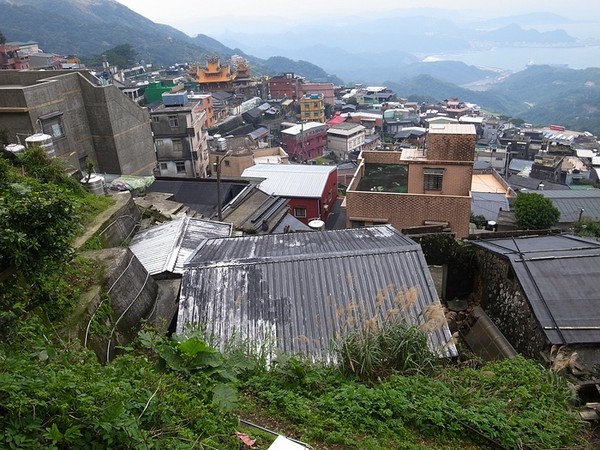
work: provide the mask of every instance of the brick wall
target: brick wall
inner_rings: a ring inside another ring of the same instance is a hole
[[[448,163],[438,164],[427,161],[410,162],[408,174],[408,193],[425,193],[437,195],[451,195],[468,196],[471,189],[471,184],[473,169],[472,163]],[[442,186],[442,191],[424,191],[424,177],[423,172],[425,168],[444,168]]]
[[[475,157],[475,149],[477,137],[476,134],[460,134],[430,133],[427,137],[427,159],[430,161],[474,161]]]
[[[347,227],[351,227],[353,221],[369,223],[388,223],[399,229],[423,225],[425,221],[447,222],[459,238],[467,237],[469,233],[469,222],[471,206],[471,198],[462,196],[451,196],[404,194],[377,192],[352,191],[348,190],[346,196]]]

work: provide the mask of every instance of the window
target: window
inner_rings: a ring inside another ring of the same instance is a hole
[[[294,216],[297,218],[305,218],[307,217],[306,208],[304,207],[295,207],[294,210]]]
[[[160,163],[159,167],[160,167],[161,172],[167,171],[168,169],[168,167],[167,163]]]
[[[185,162],[176,162],[176,167],[177,173],[186,173]]]
[[[156,139],[155,141],[155,145],[158,147],[160,147],[164,146],[164,140],[160,139]]]
[[[62,121],[60,115],[51,119],[43,120],[42,123],[42,128],[44,133],[51,135],[53,139],[57,139],[63,137],[64,137],[64,132],[62,126]]]
[[[160,117],[158,116],[153,116],[152,119],[154,123],[158,123],[160,121]]]
[[[443,174],[444,169],[436,168],[425,168],[423,174],[424,172],[424,185],[423,190],[435,190],[440,191],[442,190]]]
[[[183,149],[181,139],[173,139],[172,142],[173,152],[181,153]]]
[[[173,128],[177,128],[179,127],[179,123],[178,118],[177,116],[168,116],[169,124],[170,127]]]
[[[225,167],[230,167],[230,161],[228,160],[224,160]]]

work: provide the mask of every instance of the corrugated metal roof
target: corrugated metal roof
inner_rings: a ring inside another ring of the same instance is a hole
[[[129,247],[151,275],[156,275],[164,272],[183,273],[183,264],[203,240],[211,238],[231,236],[232,225],[227,223],[203,220],[184,216],[177,219],[152,227],[135,235]]]
[[[242,177],[261,178],[266,178],[260,184],[260,189],[269,194],[287,197],[320,198],[326,186],[329,174],[338,169],[334,166],[314,165],[284,164],[257,164],[244,170]]]
[[[328,127],[324,123],[316,122],[307,122],[300,124],[294,125],[281,131],[281,135],[287,135],[294,136],[299,135],[313,129],[321,128],[325,129]]]
[[[600,221],[600,190],[596,189],[583,190],[535,191],[550,199],[554,205],[560,210],[560,215],[559,223],[566,223],[577,222],[581,212],[581,217],[596,221]],[[581,209],[584,210],[582,214]]]
[[[304,353],[313,359],[328,360],[332,358],[331,343],[351,327],[373,317],[383,318],[388,314],[400,313],[410,324],[422,324],[425,320],[421,312],[429,305],[439,305],[439,300],[420,246],[389,226],[305,233],[295,233],[206,240],[185,264],[178,318],[178,332],[183,333],[188,325],[201,323],[209,336],[214,336],[223,346],[229,339],[244,339],[258,344],[273,342],[279,350],[289,353]],[[428,334],[430,347],[444,355],[458,355],[445,320],[442,325]]]
[[[486,220],[497,220],[499,211],[502,210],[506,211],[510,210],[509,204],[508,200],[504,194],[472,192],[472,201],[471,210],[472,214],[484,216]]]
[[[543,236],[475,241],[474,245],[503,256],[509,260],[513,269],[537,319],[550,342],[554,344],[600,344],[600,295],[598,289],[598,279],[600,279],[600,242],[569,235]]]

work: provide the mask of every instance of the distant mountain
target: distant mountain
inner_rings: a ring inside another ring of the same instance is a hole
[[[269,27],[263,27],[255,32],[238,32],[231,30],[218,36],[227,45],[237,46],[248,52],[265,58],[276,55],[285,55],[291,58],[311,61],[331,73],[335,73],[344,79],[357,82],[380,84],[385,78],[394,80],[417,75],[412,69],[405,66],[418,62],[428,56],[435,56],[447,59],[443,55],[491,50],[497,47],[561,47],[577,45],[579,41],[563,30],[541,31],[523,28],[521,24],[536,17],[556,21],[558,16],[540,14],[529,17],[515,16],[512,21],[498,21],[496,26],[491,26],[492,22],[458,23],[447,10],[445,15],[428,16],[424,11],[418,15],[400,16],[389,14],[384,17],[367,16],[361,17],[340,17],[340,21],[323,20],[291,27],[283,32],[271,32]],[[447,74],[441,79],[458,84],[465,84],[465,78],[452,78]],[[503,61],[498,60],[496,66],[504,67]],[[431,75],[443,76],[439,73]]]
[[[178,63],[203,61],[208,54],[218,53],[225,58],[237,54],[247,57],[259,73],[275,74],[281,71],[296,71],[300,74],[309,77],[308,73],[302,73],[304,69],[317,73],[313,65],[298,64],[288,59],[289,66],[280,60],[276,68],[269,67],[269,62],[249,56],[240,50],[227,47],[217,40],[202,34],[192,37],[170,26],[156,23],[136,13],[114,0],[0,0],[0,28],[8,41],[37,41],[43,50],[61,54],[76,54],[82,56],[92,56],[124,43],[130,44],[136,51],[140,60],[160,66]],[[321,79],[327,79],[328,75],[322,70]]]
[[[473,91],[448,82],[444,82],[429,75],[422,75],[402,80],[388,81],[384,84],[401,96],[416,101],[423,99],[443,100],[452,97],[458,97],[464,101],[476,103],[486,110],[522,119],[536,125],[544,125],[558,123],[574,130],[589,131],[600,136],[600,72],[600,68],[592,68],[580,70],[548,66],[532,66],[525,70],[509,76],[486,91]]]
[[[590,131],[600,136],[600,78],[600,68],[591,68],[580,70],[541,65],[531,67],[508,77],[502,82],[491,87],[488,93],[506,98],[509,102],[508,112],[521,117],[530,123],[550,123],[557,122],[570,128]]]

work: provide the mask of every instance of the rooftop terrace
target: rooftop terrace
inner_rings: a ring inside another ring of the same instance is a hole
[[[408,193],[408,165],[404,164],[382,164],[366,163],[363,175],[356,190],[361,191],[388,192],[395,193]]]

